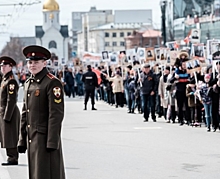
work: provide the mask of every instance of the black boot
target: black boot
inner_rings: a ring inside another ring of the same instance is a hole
[[[97,110],[94,106],[93,104],[92,106],[92,110]]]
[[[209,125],[207,128],[207,132],[210,132],[211,131],[211,127]]]
[[[87,110],[87,105],[85,104],[84,110]]]
[[[132,109],[131,112],[133,114],[135,114],[134,109]]]

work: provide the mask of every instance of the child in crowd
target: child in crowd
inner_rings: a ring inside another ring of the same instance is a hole
[[[186,92],[186,96],[188,99],[188,104],[190,111],[189,109],[190,115],[189,114],[190,118],[190,119],[192,123],[193,123],[197,122],[195,120],[195,111],[196,103],[195,96],[194,94],[196,90],[195,88],[195,84],[187,84]]]
[[[212,100],[209,93],[211,90],[210,91],[211,86],[210,88],[209,83],[211,77],[210,74],[206,74],[204,77],[204,81],[205,81],[202,85],[200,91],[201,99],[204,106],[205,112],[206,123],[207,127],[207,131],[210,132],[211,128],[210,129],[211,124],[212,112]]]

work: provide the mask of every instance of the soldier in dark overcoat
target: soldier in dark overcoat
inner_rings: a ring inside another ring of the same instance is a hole
[[[26,149],[28,154],[29,174],[29,179],[65,179],[64,165],[62,152],[61,137],[61,130],[64,113],[64,106],[63,89],[61,81],[46,70],[47,59],[50,59],[51,55],[48,50],[40,46],[32,46],[28,46],[23,49],[23,53],[27,59],[27,65],[31,75],[26,81],[24,85],[24,102],[22,112],[20,132],[18,146],[19,153],[25,153]]]
[[[6,166],[11,165],[18,165],[18,158],[17,145],[19,133],[20,114],[19,109],[17,105],[17,99],[19,86],[13,74],[12,69],[16,64],[16,62],[11,58],[7,56],[2,56],[0,59],[1,73],[2,71],[3,76],[1,84],[0,93],[0,138],[1,146],[2,148],[6,148],[6,153],[8,157],[7,161],[6,163],[2,163],[3,167],[5,164]]]

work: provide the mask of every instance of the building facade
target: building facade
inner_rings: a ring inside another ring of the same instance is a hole
[[[118,51],[126,49],[125,44],[125,37],[129,36],[133,31],[138,29],[147,24],[152,24],[152,10],[118,10],[113,14],[111,11],[93,12],[86,13],[82,15],[82,30],[77,32],[77,40],[78,48],[77,53],[80,58],[84,52],[88,52],[99,53],[102,51]],[[133,17],[135,13],[135,18]]]
[[[100,53],[103,51],[110,51],[108,52],[118,51],[126,49],[125,42],[125,38],[133,33],[133,31],[138,29],[142,26],[139,24],[119,24],[111,23],[105,25],[94,28],[91,29],[89,35],[89,43],[88,50],[89,52]]]
[[[161,33],[160,31],[151,29],[148,29],[144,31],[133,31],[133,33],[129,36],[126,37],[125,40],[126,49],[131,49],[139,47],[160,47],[161,45],[162,40]]]
[[[218,0],[208,0],[204,1],[198,0],[167,0],[166,3],[166,26],[168,30],[167,32],[166,30],[167,41],[179,40],[179,41],[183,40],[186,36],[190,34],[191,29],[196,29],[194,28],[200,29],[201,33],[201,43],[206,43],[207,40],[215,38],[216,39],[220,39],[220,33],[219,29],[220,25],[220,1]]]
[[[95,8],[97,7],[91,7],[89,11],[87,12],[72,12],[72,50],[73,54],[78,54],[78,51],[81,51],[80,49],[78,50],[78,44],[80,44],[84,43],[84,49],[88,49],[88,43],[87,39],[86,42],[78,42],[78,35],[79,33],[83,33],[83,37],[84,36],[86,40],[89,33],[89,29],[95,27],[99,25],[102,25],[113,22],[114,20],[114,16],[112,10],[99,10]],[[81,40],[80,38],[79,41]]]

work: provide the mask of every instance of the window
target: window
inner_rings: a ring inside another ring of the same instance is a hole
[[[121,32],[120,35],[120,37],[124,37],[124,32]]]
[[[50,41],[49,44],[49,49],[52,48],[57,48],[57,45],[55,41]]]
[[[106,32],[105,35],[105,37],[109,37],[109,33]]]
[[[112,45],[113,46],[117,46],[117,42],[113,42]]]
[[[109,43],[110,42],[105,42],[105,46],[110,46]]]
[[[112,37],[117,37],[117,33],[113,32]]]
[[[127,36],[130,36],[131,34],[131,32],[127,32]]]
[[[120,46],[125,46],[125,42],[120,42]]]

